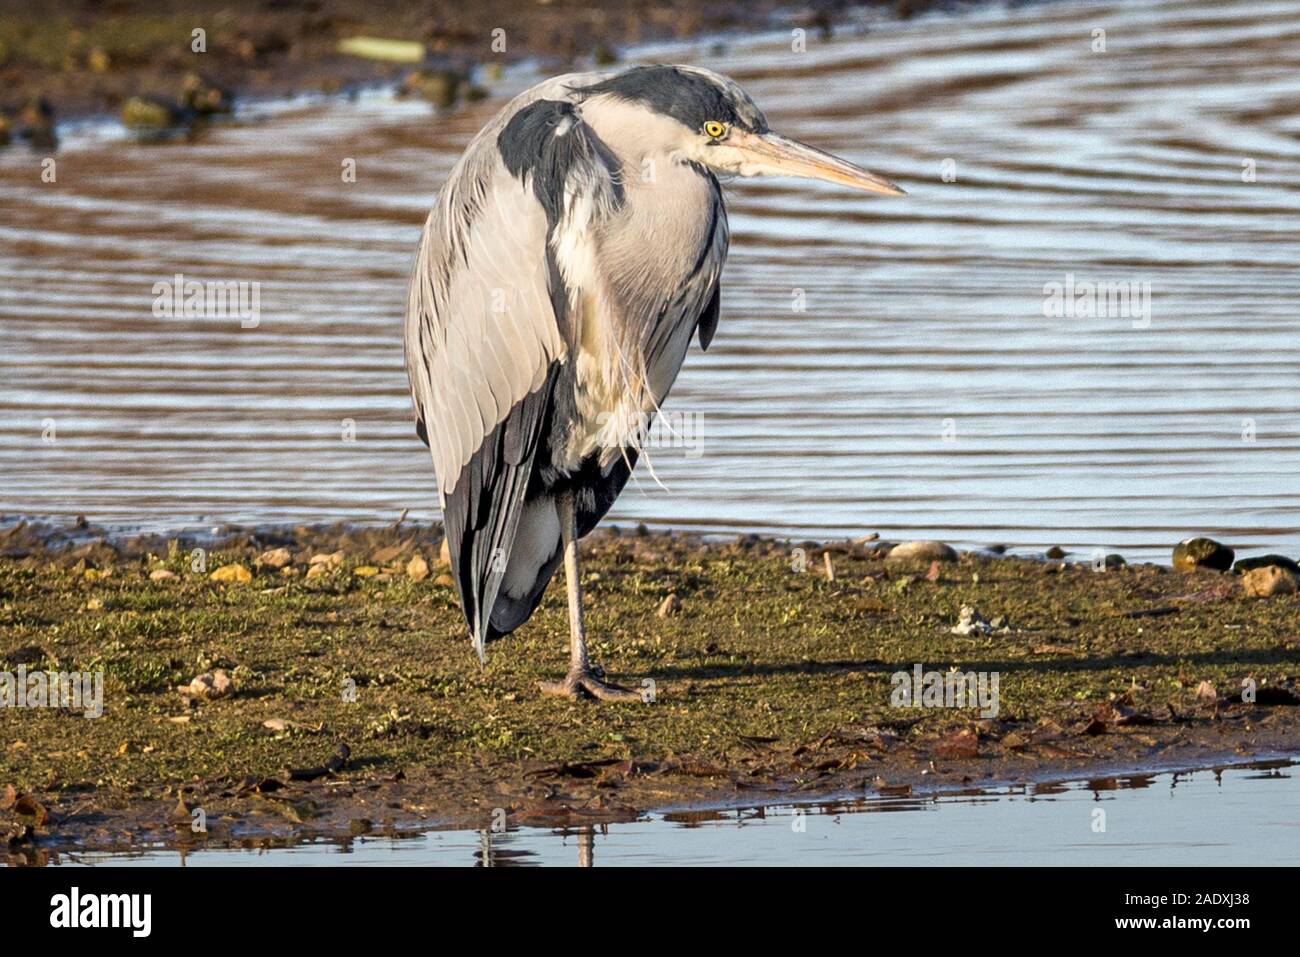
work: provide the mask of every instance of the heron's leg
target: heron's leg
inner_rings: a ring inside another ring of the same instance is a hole
[[[578,550],[577,512],[574,492],[567,491],[560,494],[557,503],[561,527],[563,555],[571,632],[569,672],[561,682],[540,682],[541,690],[545,693],[578,699],[585,692],[596,698],[611,701],[640,702],[642,697],[636,692],[600,681],[593,673],[587,657]]]

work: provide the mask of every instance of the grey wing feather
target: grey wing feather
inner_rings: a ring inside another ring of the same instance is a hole
[[[477,136],[451,174],[425,224],[413,268],[404,333],[408,374],[419,431],[428,443],[437,476],[454,576],[478,651],[491,635],[490,616],[508,561],[556,371],[566,349],[554,312],[546,252],[548,226],[545,212],[527,186],[507,171],[496,147],[497,135],[513,113],[544,96],[566,96],[568,85],[589,81],[589,75],[572,75],[541,84],[515,100]]]

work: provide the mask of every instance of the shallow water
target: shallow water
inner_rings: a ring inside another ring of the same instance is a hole
[[[860,798],[815,804],[652,815],[635,822],[569,830],[521,827],[498,835],[472,831],[438,831],[397,839],[364,836],[342,844],[307,844],[286,848],[64,855],[63,863],[223,865],[273,864],[306,866],[331,864],[479,866],[580,865],[657,865],[690,866],[720,864],[985,866],[1006,865],[1293,865],[1300,848],[1300,779],[1292,762],[1272,761],[1221,770],[1111,777],[1068,783],[1009,787],[963,794]]]
[[[1300,348],[1295,337],[1300,294],[1300,4],[1205,2],[1055,3],[885,23],[791,52],[789,35],[647,52],[645,56],[705,63],[737,77],[781,130],[840,152],[902,182],[912,195],[885,201],[791,181],[729,187],[733,240],[719,333],[709,354],[693,351],[667,407],[700,428],[692,448],[651,452],[662,489],[641,469],[610,520],[825,537],[867,532],[1036,549],[1055,544],[1166,559],[1172,541],[1206,532],[1250,551],[1300,551]],[[0,515],[54,514],[163,530],[215,522],[389,521],[403,509],[432,518],[435,495],[427,454],[412,434],[400,342],[405,280],[419,226],[451,162],[499,100],[444,117],[381,93],[346,101],[284,103],[193,142],[146,146],[113,141],[111,126],[72,137],[57,158],[57,184],[41,184],[37,156],[14,148],[0,156]],[[179,273],[190,279],[260,283],[260,320],[155,318],[153,285]],[[1045,283],[1075,281],[1149,283],[1151,318],[1044,318]],[[535,79],[517,72],[499,86],[504,95]],[[357,183],[342,183],[341,163],[356,159]],[[1107,30],[1107,53],[1091,51],[1095,28]]]

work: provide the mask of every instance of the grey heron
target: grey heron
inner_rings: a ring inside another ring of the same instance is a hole
[[[720,276],[730,240],[719,176],[798,176],[892,196],[903,193],[894,184],[849,162],[771,131],[762,112],[733,80],[699,67],[655,65],[610,72],[569,74],[542,82],[513,99],[477,134],[453,169],[423,227],[412,274],[403,336],[418,436],[429,446],[437,479],[451,566],[474,648],[483,661],[487,642],[510,633],[530,618],[561,561],[565,567],[571,638],[569,671],[562,681],[541,683],[546,693],[635,702],[639,694],[604,682],[587,658],[577,544],[609,510],[637,462],[646,426],[669,394],[693,335],[706,350],[718,326]]]

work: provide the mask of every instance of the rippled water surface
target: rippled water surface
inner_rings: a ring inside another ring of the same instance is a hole
[[[841,152],[905,184],[910,197],[886,201],[793,181],[729,186],[733,240],[719,333],[709,354],[692,351],[667,408],[699,417],[698,447],[651,454],[662,489],[646,475],[620,499],[612,520],[827,536],[864,532],[1032,548],[1053,544],[1167,556],[1169,542],[1202,531],[1251,549],[1300,551],[1300,192],[1300,4],[1211,2],[1055,3],[878,24],[791,52],[789,35],[647,53],[711,65],[738,78],[780,130]],[[86,514],[96,521],[165,529],[221,521],[389,520],[404,508],[431,518],[435,498],[429,459],[411,430],[400,338],[406,276],[419,226],[450,164],[499,99],[444,117],[381,93],[354,101],[283,103],[190,143],[131,145],[104,134],[72,136],[57,158],[57,184],[41,184],[37,156],[15,148],[0,154],[0,514]],[[155,318],[153,285],[179,272],[189,279],[260,282],[260,323]],[[1044,284],[1068,279],[1148,284],[1151,318],[1046,318]],[[535,79],[520,72],[498,85],[503,96]],[[342,183],[341,163],[356,159],[357,183]],[[1106,30],[1106,53],[1094,52],[1093,30]]]
[[[1293,763],[1282,760],[1223,770],[1107,777],[1065,784],[1043,784],[948,795],[860,798],[815,804],[652,815],[632,823],[573,829],[522,828],[500,833],[438,830],[401,839],[362,837],[340,844],[310,844],[274,849],[147,851],[126,855],[63,855],[63,863],[236,865],[268,863],[287,865],[361,864],[475,866],[705,865],[722,864],[986,866],[1007,865],[1292,865],[1300,848],[1300,785]]]

